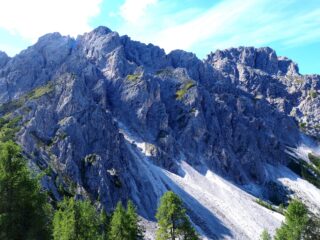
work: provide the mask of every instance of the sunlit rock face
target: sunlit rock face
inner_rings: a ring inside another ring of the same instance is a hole
[[[75,39],[56,33],[45,35],[34,45],[12,58],[0,51],[0,104],[19,102],[7,110],[0,109],[0,115],[22,116],[21,127],[17,135],[17,140],[32,163],[42,169],[50,169],[51,173],[43,179],[44,186],[50,190],[54,198],[59,199],[65,194],[74,195],[80,198],[87,197],[100,203],[108,210],[113,209],[117,201],[131,199],[135,202],[141,215],[153,221],[158,200],[164,191],[178,186],[162,172],[182,177],[187,174],[181,167],[182,161],[203,176],[212,171],[236,185],[255,184],[263,188],[269,179],[267,165],[278,166],[287,164],[288,160],[286,149],[298,146],[301,142],[299,122],[306,122],[303,131],[318,137],[319,101],[318,93],[320,76],[314,75],[304,76],[299,74],[297,65],[289,59],[277,56],[274,50],[267,48],[239,47],[210,53],[204,61],[199,60],[194,54],[179,50],[166,54],[163,49],[131,40],[128,36],[121,36],[105,27],[100,27]],[[215,232],[207,226],[202,230],[213,238],[223,227]],[[201,214],[189,214],[195,222],[201,222]],[[240,236],[253,237],[241,232]],[[180,194],[190,200],[187,195]]]

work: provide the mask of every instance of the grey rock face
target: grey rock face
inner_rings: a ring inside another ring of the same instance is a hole
[[[47,186],[55,193],[75,195],[97,200],[109,210],[113,208],[118,200],[133,199],[144,217],[152,219],[160,196],[168,187],[144,168],[146,161],[172,172],[181,174],[177,161],[184,160],[204,175],[208,168],[238,184],[252,183],[263,184],[266,180],[264,167],[266,162],[272,165],[287,164],[288,157],[285,150],[299,144],[301,131],[298,122],[307,122],[306,132],[315,136],[319,134],[316,127],[319,114],[319,76],[303,76],[299,74],[297,65],[288,59],[279,56],[270,48],[241,47],[211,53],[205,61],[198,60],[194,54],[182,51],[174,51],[167,55],[158,47],[133,41],[128,36],[120,36],[106,27],[100,27],[73,40],[56,33],[45,35],[33,46],[11,59],[0,53],[0,104],[7,104],[28,94],[25,101],[9,111],[22,116],[21,127],[17,137],[27,156],[42,169],[48,168],[52,170]],[[145,157],[139,150],[142,145],[144,149]],[[159,186],[154,186],[158,180]]]
[[[4,66],[9,60],[10,59],[6,53],[1,51],[0,52],[0,68]]]

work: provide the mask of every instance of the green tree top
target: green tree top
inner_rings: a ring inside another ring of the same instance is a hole
[[[136,212],[136,208],[131,200],[129,200],[127,204],[127,209],[126,213],[128,224],[129,236],[128,240],[132,240],[143,239],[143,230],[139,225],[139,220],[138,216]]]
[[[53,235],[54,239],[59,240],[89,240],[93,239],[98,240],[102,239],[101,227],[102,225],[100,216],[93,205],[88,201],[77,201],[72,198],[67,199],[59,203],[58,208],[54,216],[53,225]]]
[[[127,240],[129,237],[128,220],[126,214],[126,212],[121,202],[118,202],[118,203],[114,212],[113,213],[110,225],[111,225],[110,228],[109,239],[112,240]]]
[[[191,240],[198,239],[198,237],[187,216],[185,208],[183,207],[183,203],[181,199],[177,195],[171,191],[167,191],[162,197],[160,201],[160,204],[157,211],[156,217],[158,221],[158,225],[159,225],[156,238],[159,240],[165,240],[170,239],[175,240],[176,238],[189,239]]]
[[[4,143],[0,143],[0,230],[0,239],[4,240],[27,239],[25,240],[46,239],[50,239],[51,221],[51,207],[47,202],[47,195],[43,192],[37,178],[32,178],[29,170],[26,164],[26,160],[22,156],[20,147],[12,141],[9,141]]]
[[[305,231],[308,221],[308,211],[306,207],[301,201],[297,200],[293,200],[289,205],[285,214],[285,220],[281,227],[277,229],[275,239],[278,240],[300,240],[304,231]]]

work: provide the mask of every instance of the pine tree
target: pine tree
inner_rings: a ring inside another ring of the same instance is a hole
[[[128,221],[125,209],[123,207],[121,202],[118,202],[118,203],[114,212],[111,219],[110,228],[109,239],[112,240],[125,240],[129,239],[129,232]]]
[[[21,153],[20,147],[12,141],[9,141],[4,143],[0,143],[0,240],[17,240],[24,239],[26,240],[49,239],[51,232],[51,208],[47,201],[47,196],[41,189],[38,179],[32,177],[24,159]]]
[[[308,212],[306,206],[301,202],[297,200],[293,200],[289,205],[285,214],[285,221],[279,229],[277,229],[275,239],[278,240],[300,240],[301,238],[303,233],[307,227],[308,221],[309,220],[308,216]]]
[[[263,240],[271,240],[272,239],[270,235],[266,229],[265,228],[261,234],[260,239]]]
[[[130,199],[127,204],[127,209],[126,213],[128,224],[128,231],[129,233],[128,240],[134,240],[143,239],[143,231],[139,225],[139,220],[138,216],[136,212],[136,209],[134,205]]]
[[[65,199],[59,204],[58,209],[54,215],[53,226],[53,236],[55,240],[91,240],[102,239],[101,228],[101,220],[99,215],[94,206],[88,201],[76,201],[70,197],[69,199]]]
[[[102,239],[105,240],[109,240],[108,235],[110,231],[110,223],[111,219],[110,217],[104,209],[102,209],[100,215],[101,229],[102,235]]]
[[[174,240],[178,238],[188,240],[194,240],[199,239],[186,214],[186,210],[183,207],[183,203],[181,199],[175,194],[171,191],[165,193],[162,197],[160,201],[160,205],[157,211],[156,218],[157,218],[159,227],[157,233],[156,240],[165,240],[170,239]]]

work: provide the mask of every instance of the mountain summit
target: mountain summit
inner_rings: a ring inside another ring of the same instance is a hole
[[[300,75],[296,63],[284,57],[278,57],[275,51],[269,48],[238,47],[210,53],[204,61],[200,60],[192,53],[176,50],[167,54],[159,47],[134,41],[105,27],[98,28],[75,39],[55,33],[45,35],[34,45],[12,58],[0,51],[0,116],[5,119],[18,119],[16,138],[34,171],[49,170],[41,182],[53,199],[60,200],[64,194],[94,200],[109,210],[113,210],[118,200],[126,201],[131,198],[137,206],[139,214],[148,221],[147,236],[153,238],[153,221],[159,198],[166,191],[171,189],[183,199],[190,218],[198,231],[209,239],[257,239],[264,228],[272,232],[279,226],[284,216],[257,203],[258,197],[274,205],[285,204],[292,195],[301,199],[316,213],[320,213],[320,177],[312,168],[316,168],[309,157],[319,153],[320,75]],[[296,169],[309,171],[309,182],[303,179],[304,175]]]

